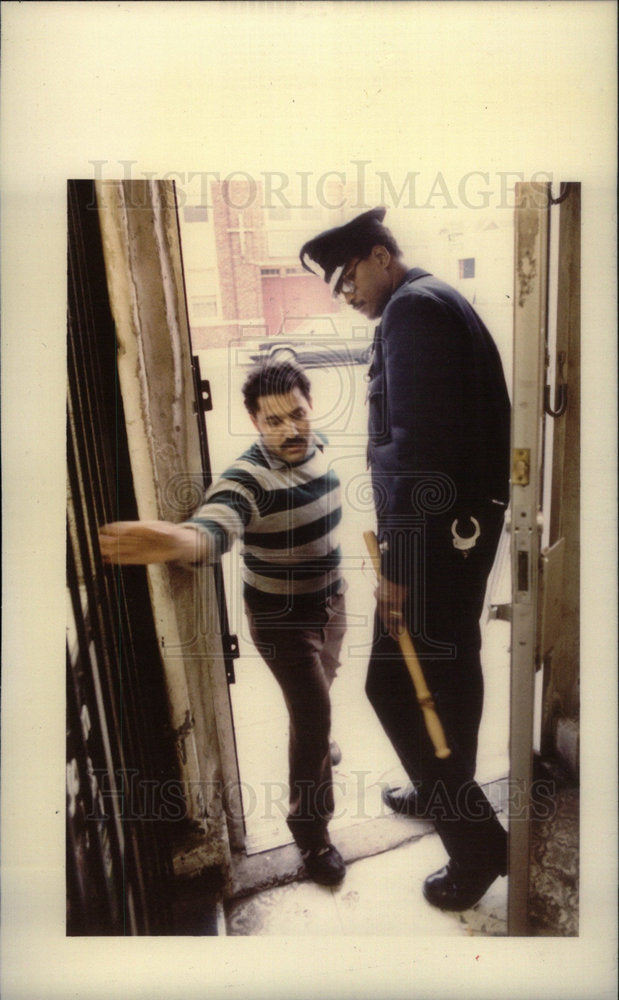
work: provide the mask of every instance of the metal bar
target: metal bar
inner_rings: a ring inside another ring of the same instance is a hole
[[[541,478],[543,455],[543,400],[547,311],[550,185],[522,183],[516,186],[515,236],[514,374],[513,381],[512,449],[515,467],[512,478],[511,529],[513,595],[510,711],[510,781],[508,934],[528,935],[529,854],[530,850],[530,800],[532,780],[534,687],[536,668],[536,636],[540,539]]]
[[[94,883],[97,888],[94,911],[86,914],[86,925],[80,932],[85,933],[95,925],[98,933],[123,933],[120,914],[122,895],[123,848],[123,834],[116,808],[116,797],[110,796],[107,803],[114,814],[110,817],[96,816],[94,790],[102,776],[113,771],[106,753],[106,747],[109,743],[106,716],[99,713],[93,681],[93,666],[89,650],[90,644],[89,631],[84,616],[73,544],[69,532],[67,548],[67,579],[72,605],[78,647],[68,661],[67,672],[68,703],[67,710],[70,719],[72,704],[80,720],[80,736],[73,730],[73,746],[67,748],[76,762],[79,778],[79,788],[84,809],[84,842],[89,849],[80,853],[84,867],[83,878]],[[75,825],[69,822],[69,835]]]
[[[167,874],[172,870],[160,824],[142,821],[156,818],[144,815],[142,790],[150,778],[161,775],[161,751],[156,751],[152,731],[155,679],[153,658],[159,654],[152,624],[140,624],[140,644],[132,636],[128,598],[138,579],[134,574],[127,589],[125,578],[104,573],[96,540],[98,525],[116,515],[119,502],[133,495],[118,472],[126,449],[115,396],[116,340],[107,294],[98,216],[92,182],[69,182],[68,195],[68,423],[67,446],[68,485],[67,580],[72,601],[74,648],[69,652],[67,718],[70,724],[71,762],[78,782],[90,797],[86,812],[85,841],[78,843],[80,828],[69,822],[67,838],[67,889],[70,903],[76,902],[78,918],[72,925],[72,933],[147,934],[170,928]],[[96,903],[80,889],[89,879],[99,886]],[[137,773],[140,784],[128,788],[127,779]],[[141,596],[141,617],[147,603]],[[84,843],[90,844],[91,852],[83,852]],[[80,723],[88,718],[85,732]],[[125,516],[135,516],[133,508]]]

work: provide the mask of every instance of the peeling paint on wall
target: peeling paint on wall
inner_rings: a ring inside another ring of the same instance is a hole
[[[526,214],[521,222],[519,231],[520,235],[519,245],[521,252],[516,262],[516,273],[519,291],[518,298],[518,307],[523,307],[525,301],[532,293],[535,287],[535,282],[538,275],[538,263],[534,250],[539,228],[539,216],[536,211],[528,212],[524,205],[521,209]]]

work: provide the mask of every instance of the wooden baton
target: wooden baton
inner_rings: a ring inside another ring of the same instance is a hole
[[[399,631],[398,638],[400,649],[414,685],[418,702],[423,713],[426,728],[435,749],[436,756],[442,759],[449,757],[451,752],[447,744],[442,725],[436,711],[435,705],[427,685],[411,638],[406,628],[402,627]],[[377,538],[373,531],[366,531],[363,536],[377,576],[380,580],[380,556]]]

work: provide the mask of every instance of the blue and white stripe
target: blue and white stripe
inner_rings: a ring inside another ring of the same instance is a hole
[[[261,595],[309,596],[318,601],[339,590],[341,585],[340,563],[341,553],[335,536],[341,517],[340,482],[324,456],[324,442],[316,437],[304,461],[291,466],[274,458],[256,441],[207,491],[203,505],[187,523],[205,532],[209,539],[210,558],[216,558],[229,549],[236,538],[242,542],[243,573],[246,595],[256,591]]]

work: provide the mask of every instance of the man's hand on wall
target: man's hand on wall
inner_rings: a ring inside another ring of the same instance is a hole
[[[99,529],[99,541],[103,559],[106,563],[124,565],[158,563],[177,561],[192,563],[201,561],[204,557],[204,537],[201,532],[164,521],[126,521],[106,524]]]

